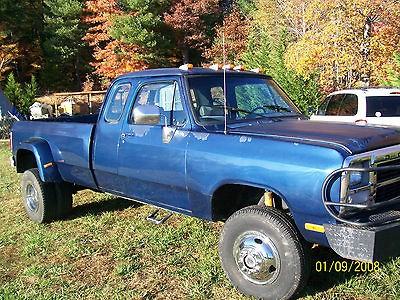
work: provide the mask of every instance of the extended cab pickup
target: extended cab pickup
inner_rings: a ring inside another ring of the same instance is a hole
[[[176,69],[149,70],[126,74],[115,79],[109,88],[99,115],[70,117],[39,121],[16,122],[12,129],[12,158],[18,172],[22,174],[21,191],[25,210],[31,220],[40,223],[57,219],[72,208],[72,192],[83,187],[143,202],[171,211],[212,221],[224,221],[219,247],[222,266],[235,287],[246,294],[265,299],[290,298],[306,284],[311,265],[309,256],[310,244],[315,243],[331,248],[343,257],[368,262],[399,255],[400,225],[400,132],[394,128],[362,127],[349,124],[312,122],[302,115],[272,78],[258,73],[200,68]],[[160,221],[157,216],[151,216],[152,221]]]

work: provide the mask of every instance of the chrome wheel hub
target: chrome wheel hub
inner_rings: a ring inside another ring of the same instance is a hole
[[[28,208],[33,212],[37,211],[39,206],[39,202],[37,198],[37,192],[33,185],[29,184],[26,188],[26,193],[25,200]]]
[[[259,232],[252,231],[246,232],[239,236],[236,240],[233,247],[233,255],[238,268],[245,278],[256,284],[264,284],[272,282],[277,278],[280,268],[280,261],[277,249],[273,242],[265,235]]]

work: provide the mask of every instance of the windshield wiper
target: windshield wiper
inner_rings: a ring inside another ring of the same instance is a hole
[[[277,111],[278,112],[284,111],[285,112],[293,112],[292,110],[286,107],[281,106],[277,105],[265,105],[261,107]]]
[[[218,108],[223,110],[225,108],[230,112],[235,112],[244,113],[248,115],[256,115],[258,117],[268,118],[265,114],[255,113],[257,112],[241,109],[235,107],[219,105]]]

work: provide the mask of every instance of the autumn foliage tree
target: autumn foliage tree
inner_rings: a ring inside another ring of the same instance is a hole
[[[178,46],[180,50],[182,59],[184,63],[188,63],[192,57],[190,55],[195,56],[209,47],[212,41],[212,29],[213,25],[221,14],[218,0],[202,0],[198,1],[194,0],[172,0],[171,7],[168,12],[164,14],[164,22],[173,29]]]
[[[103,80],[103,84],[106,85],[115,77],[125,72],[139,70],[147,67],[139,55],[139,47],[134,44],[124,43],[123,41],[116,39],[111,36],[111,32],[114,18],[124,13],[118,6],[116,0],[91,0],[86,2],[86,13],[85,22],[90,25],[87,33],[83,39],[89,42],[89,44],[93,49],[93,56],[95,61],[90,64],[95,68],[94,72]]]
[[[382,82],[384,85],[396,87],[400,87],[400,52],[394,54],[394,58],[395,62],[394,64],[387,67],[387,71],[388,75]]]
[[[221,25],[217,25],[215,29],[216,35],[214,42],[211,48],[204,51],[203,56],[208,59],[221,64],[224,60],[227,63],[238,63],[244,51],[246,50],[249,40],[250,29],[252,24],[249,18],[240,12],[238,8],[233,7],[231,11],[224,16],[223,22]]]
[[[286,62],[291,67],[299,74],[306,75],[317,70],[320,74],[320,84],[326,91],[358,85],[362,82],[377,84],[382,78],[386,76],[385,65],[391,64],[393,58],[392,54],[397,48],[400,41],[400,3],[395,0],[375,0],[371,1],[361,0],[333,0],[329,2],[314,1],[308,8],[306,14],[311,22],[317,23],[317,25],[306,30],[303,36],[293,42],[287,53]]]
[[[1,34],[0,32],[0,81],[5,79],[5,75],[13,66],[13,64],[19,56],[18,44],[14,43],[8,43],[7,40],[7,35],[5,34]]]
[[[23,81],[27,80],[41,68],[41,64],[43,60],[43,56],[41,44],[41,34],[43,30],[42,13],[42,0],[0,0],[0,30],[7,34],[7,40],[1,40],[6,43],[0,45],[15,45],[18,49],[19,55],[15,56],[13,60],[13,69],[17,70],[18,78]]]

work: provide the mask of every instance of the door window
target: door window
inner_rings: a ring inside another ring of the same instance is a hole
[[[358,108],[358,99],[357,95],[353,94],[345,94],[342,99],[341,108],[340,106],[339,115],[342,116],[354,116],[357,114]]]
[[[180,126],[184,124],[186,120],[186,116],[184,112],[181,95],[178,86],[177,82],[161,82],[157,83],[152,83],[142,86],[137,95],[134,106],[132,110],[130,121],[134,122],[133,110],[137,107],[143,105],[152,105],[157,106],[161,109],[161,113],[162,117],[160,121],[159,125],[165,124],[165,119],[167,120],[167,124],[172,125]]]
[[[353,94],[337,94],[327,98],[320,106],[318,110],[317,115],[335,116],[353,116],[357,114],[358,106],[358,100],[357,95]]]

